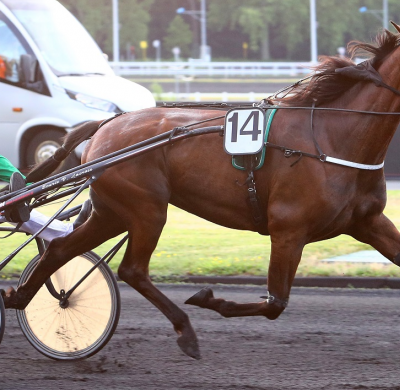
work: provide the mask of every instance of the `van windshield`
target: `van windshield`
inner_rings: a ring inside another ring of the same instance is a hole
[[[2,0],[5,4],[12,12],[29,33],[39,48],[43,56],[54,72],[57,76],[70,75],[101,74],[113,74],[113,73],[101,51],[92,38],[74,16],[70,13],[60,4],[53,0]]]

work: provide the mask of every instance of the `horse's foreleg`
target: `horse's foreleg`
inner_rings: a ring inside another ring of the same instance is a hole
[[[122,262],[118,270],[119,277],[134,288],[155,306],[169,319],[178,335],[177,343],[183,352],[189,356],[196,359],[200,359],[200,353],[197,338],[186,313],[177,306],[153,285],[150,279],[148,267],[151,255],[156,246],[166,219],[166,214],[160,210],[155,212],[150,211],[149,208],[142,208],[147,211],[142,218],[132,218],[133,226],[129,231],[129,239],[126,251]]]
[[[268,274],[268,293],[264,301],[260,302],[242,304],[222,299],[218,299],[214,298],[212,290],[207,287],[187,300],[185,303],[213,310],[225,317],[258,316],[264,316],[272,320],[277,318],[287,306],[291,287],[297,268],[301,258],[302,250],[304,245],[295,245],[294,242],[283,238],[283,232],[278,240],[271,237],[272,244],[270,262]]]
[[[400,266],[400,234],[398,230],[394,225],[383,213],[369,218],[365,220],[363,220],[353,228],[350,233],[351,236],[360,241],[370,245],[395,264]]]

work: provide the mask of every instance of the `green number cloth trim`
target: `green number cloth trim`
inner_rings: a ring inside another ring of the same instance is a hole
[[[265,136],[264,141],[267,142],[268,140],[269,133],[273,118],[277,110],[278,109],[268,109],[266,112],[267,123],[266,125]],[[234,168],[241,170],[245,170],[244,163],[244,157],[246,156],[240,155],[232,156],[232,164]],[[266,148],[266,146],[264,146],[261,152],[260,152],[256,155],[255,156],[257,166],[256,164],[255,170],[259,169],[263,166],[265,158]]]
[[[16,172],[20,172],[17,168],[13,166],[9,160],[3,156],[0,155],[0,181],[9,182],[10,182],[10,178],[13,173]]]

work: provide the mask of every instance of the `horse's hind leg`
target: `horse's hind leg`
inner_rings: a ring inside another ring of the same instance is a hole
[[[162,206],[148,203],[140,208],[132,217],[132,224],[129,230],[129,239],[126,251],[122,262],[118,270],[119,277],[134,288],[160,310],[171,322],[178,336],[177,342],[182,351],[192,358],[199,359],[200,354],[196,335],[191,325],[187,314],[172,302],[152,284],[149,275],[149,264],[150,258],[156,246],[163,227],[166,221],[166,205]]]
[[[240,304],[232,301],[228,301],[214,298],[212,290],[208,288],[203,289],[192,297],[188,299],[185,303],[213,310],[225,317],[260,316],[264,316],[272,320],[277,318],[287,306],[291,287],[301,256],[304,245],[295,234],[291,240],[289,233],[282,232],[271,237],[272,244],[269,269],[268,274],[268,293],[263,302]]]
[[[51,275],[65,264],[71,259],[98,246],[109,239],[118,235],[126,230],[125,226],[116,215],[109,210],[101,215],[94,211],[88,221],[81,226],[66,237],[58,238],[52,241],[27,281],[22,285],[18,287],[17,291],[11,288],[6,294],[2,293],[6,308],[24,309],[40,288]]]

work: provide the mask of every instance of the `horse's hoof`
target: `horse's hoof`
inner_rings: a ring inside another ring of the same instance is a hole
[[[188,304],[204,308],[207,307],[206,304],[210,298],[213,298],[213,292],[211,288],[207,287],[205,287],[197,293],[185,301],[185,304]]]
[[[20,306],[18,303],[16,290],[11,286],[7,289],[6,293],[4,290],[0,290],[1,295],[4,301],[5,308],[7,309],[11,308],[18,309],[24,309],[25,307],[20,308]]]
[[[196,338],[189,338],[182,336],[180,336],[177,340],[177,342],[180,348],[185,354],[194,359],[199,360],[201,359],[201,356],[199,347],[198,342]]]

